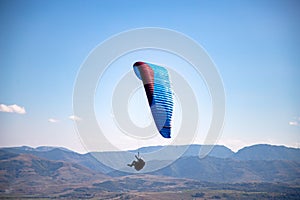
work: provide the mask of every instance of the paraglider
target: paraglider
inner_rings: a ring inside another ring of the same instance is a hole
[[[139,152],[137,157],[135,154],[135,158],[138,160],[134,161],[136,160],[132,161],[132,163],[127,165],[130,167],[134,166],[135,170],[139,171],[140,170],[145,166],[145,161],[139,156]]]
[[[159,132],[164,138],[171,138],[171,121],[173,110],[173,103],[172,88],[171,90],[169,75],[167,69],[163,67],[149,63],[143,62],[136,62],[133,66],[134,71],[137,77],[142,80],[148,101],[154,121]]]

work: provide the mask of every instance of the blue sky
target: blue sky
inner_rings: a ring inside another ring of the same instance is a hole
[[[180,2],[168,1],[111,1],[107,0],[91,1],[15,1],[1,0],[0,5],[0,70],[0,103],[4,111],[0,112],[0,146],[18,146],[23,145],[38,146],[43,145],[62,146],[79,151],[84,151],[74,127],[74,122],[68,118],[72,115],[72,93],[77,74],[83,61],[96,46],[111,36],[129,29],[145,27],[160,27],[176,30],[192,38],[205,49],[217,66],[224,83],[226,94],[226,118],[223,133],[219,142],[235,150],[248,145],[259,143],[279,144],[298,147],[300,143],[300,92],[299,88],[300,66],[299,56],[300,52],[300,3],[295,0],[281,1],[277,0],[213,1],[184,1]],[[15,104],[25,108],[26,114],[18,114],[18,109],[7,106]]]

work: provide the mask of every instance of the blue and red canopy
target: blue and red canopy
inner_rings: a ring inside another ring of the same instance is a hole
[[[169,76],[167,69],[163,67],[149,63],[143,62],[136,62],[133,66],[136,75],[139,79],[143,81],[144,87],[147,97],[150,108],[157,128],[161,135],[165,138],[171,138],[171,123],[173,108],[173,99]]]

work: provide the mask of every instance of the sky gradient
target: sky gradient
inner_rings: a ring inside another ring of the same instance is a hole
[[[223,133],[218,143],[223,144],[234,150],[257,143],[266,143],[296,147],[300,147],[300,58],[300,3],[296,0],[283,1],[279,0],[209,1],[184,1],[177,3],[173,1],[126,1],[116,0],[83,1],[30,0],[26,1],[0,0],[0,7],[0,105],[0,146],[16,146],[27,145],[36,147],[42,145],[63,146],[79,152],[85,152],[75,128],[74,120],[85,120],[72,115],[72,98],[73,88],[80,66],[92,50],[107,38],[126,30],[144,27],[161,27],[175,30],[192,38],[205,49],[216,65],[223,80],[226,96],[226,116]]]

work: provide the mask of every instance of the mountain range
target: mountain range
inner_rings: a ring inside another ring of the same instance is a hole
[[[187,149],[183,155],[172,163],[161,169],[146,174],[142,173],[137,174],[121,172],[110,168],[101,163],[90,154],[92,153],[80,154],[61,147],[43,147],[33,148],[24,146],[20,147],[0,148],[0,197],[15,195],[27,196],[41,195],[44,197],[56,195],[56,197],[64,197],[89,198],[93,197],[101,191],[101,195],[109,195],[113,192],[127,191],[144,192],[198,189],[202,187],[211,187],[212,183],[223,186],[229,184],[239,184],[239,187],[244,184],[261,184],[266,183],[271,184],[276,188],[274,184],[292,185],[294,189],[293,194],[299,192],[300,178],[300,149],[261,144],[243,148],[235,153],[225,146],[217,145],[213,149],[205,158],[198,158],[199,151],[203,146],[199,145],[183,146],[173,146],[168,148],[174,152],[183,148]],[[152,146],[130,151],[136,153],[145,154],[164,148],[161,146]],[[146,160],[147,164],[158,162],[164,162],[166,158],[163,156],[154,160]],[[112,153],[121,155],[125,153],[121,151],[119,152],[101,152],[107,154]]]

